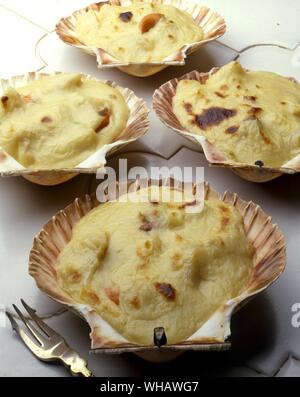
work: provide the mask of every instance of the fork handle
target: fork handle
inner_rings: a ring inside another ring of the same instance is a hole
[[[71,372],[72,376],[76,377],[80,376],[85,377],[93,377],[93,376],[92,372],[88,369],[87,365],[87,361],[80,357],[78,353],[74,350],[70,349],[61,356],[60,359],[63,363]]]

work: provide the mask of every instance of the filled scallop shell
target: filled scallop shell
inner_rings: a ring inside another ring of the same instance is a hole
[[[95,173],[106,165],[106,158],[113,153],[121,148],[145,135],[149,127],[149,111],[144,100],[136,96],[130,89],[121,87],[111,81],[101,81],[111,86],[118,90],[123,96],[130,110],[130,115],[126,127],[117,140],[100,148],[83,162],[74,168],[46,169],[41,170],[26,168],[18,162],[0,147],[0,176],[4,177],[21,176],[34,183],[41,185],[51,186],[63,183],[71,179],[81,173],[91,174]],[[30,72],[24,75],[12,77],[9,79],[0,79],[0,95],[10,87],[16,88],[26,85],[33,81],[42,79],[55,74],[59,74],[62,72],[56,72],[49,74],[37,72]],[[85,79],[95,79],[91,76],[82,74]]]
[[[235,311],[249,300],[266,289],[279,278],[285,268],[286,260],[286,245],[283,235],[277,226],[272,223],[272,219],[258,206],[252,202],[243,201],[235,194],[226,192],[222,197],[206,184],[204,186],[204,199],[217,198],[237,208],[243,218],[245,230],[248,239],[254,247],[253,269],[248,282],[239,296],[229,301],[214,314],[196,333],[186,340],[176,345],[167,345],[160,348],[154,345],[148,346],[143,346],[130,342],[117,332],[89,306],[75,302],[59,285],[57,279],[56,267],[59,254],[72,238],[72,231],[75,225],[93,209],[100,205],[95,196],[88,196],[77,200],[50,220],[43,228],[34,241],[29,260],[29,273],[35,280],[38,287],[51,298],[72,310],[89,323],[91,329],[92,353],[119,354],[127,352],[135,353],[147,360],[157,362],[170,360],[188,350],[203,351],[217,351],[230,349],[229,339],[231,332],[230,326],[231,318]],[[148,181],[149,185],[165,185],[182,191],[184,188],[180,182],[165,180],[163,181]],[[131,192],[141,188],[140,181],[127,183],[127,190]],[[107,196],[105,200],[109,201],[116,198]],[[119,184],[115,192],[118,196]],[[123,185],[120,191],[124,192]],[[200,186],[194,184],[195,188]]]
[[[143,63],[125,62],[117,59],[101,48],[97,48],[86,45],[79,40],[76,33],[76,25],[79,17],[88,10],[92,9],[97,11],[105,4],[128,6],[138,1],[134,0],[110,0],[92,4],[83,9],[74,12],[71,16],[61,19],[56,27],[56,31],[61,40],[68,44],[78,48],[91,55],[96,56],[99,68],[110,68],[115,67],[128,74],[140,77],[144,77],[153,75],[171,65],[184,65],[186,57],[190,54],[196,51],[204,45],[221,37],[226,31],[226,24],[223,18],[217,13],[205,6],[199,4],[192,0],[141,0],[141,2],[147,3],[171,5],[185,11],[191,15],[199,26],[203,29],[204,37],[201,42],[192,43],[188,43],[175,53],[160,62]]]
[[[164,84],[155,91],[153,98],[153,106],[157,115],[165,125],[194,143],[200,145],[210,165],[214,166],[230,168],[234,172],[244,179],[252,182],[261,183],[267,182],[275,179],[285,174],[295,174],[300,172],[300,155],[299,155],[279,168],[263,167],[247,164],[243,164],[235,162],[229,159],[222,153],[204,136],[191,133],[182,126],[173,111],[173,99],[176,94],[177,86],[180,80],[196,80],[203,84],[214,74],[220,69],[215,67],[208,73],[201,73],[197,71],[193,71],[179,78],[176,78]],[[291,78],[292,81],[298,82]]]

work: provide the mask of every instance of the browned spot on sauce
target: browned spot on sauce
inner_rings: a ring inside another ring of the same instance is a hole
[[[228,85],[225,84],[221,86],[220,89],[224,91],[229,89]]]
[[[128,12],[121,13],[119,16],[122,21],[128,23],[126,22],[130,22],[133,16],[132,12],[128,11]]]
[[[48,116],[46,116],[42,118],[41,121],[43,123],[51,123],[53,120]]]
[[[182,254],[180,253],[175,253],[172,258],[172,260],[177,262],[181,260],[182,260]]]
[[[234,134],[239,130],[239,126],[238,125],[235,125],[230,127],[225,131],[227,134]]]
[[[219,238],[214,239],[214,244],[220,247],[224,247],[225,245],[224,241],[223,239],[219,237]]]
[[[283,102],[282,100],[281,105],[286,105],[287,104],[284,100]]]
[[[252,116],[256,116],[260,114],[263,110],[262,108],[258,107],[253,107],[247,112]]]
[[[229,208],[224,205],[220,205],[219,207],[222,213],[223,214],[227,215],[231,213],[230,212]]]
[[[189,115],[192,115],[193,113],[193,108],[191,104],[186,102],[183,106],[184,106],[184,108]]]
[[[1,99],[2,104],[4,108],[7,108],[7,104],[9,100],[9,97],[7,96],[2,96]]]
[[[139,309],[141,305],[140,304],[139,298],[136,296],[130,301],[130,303],[134,308]]]
[[[109,116],[105,116],[103,120],[96,130],[95,130],[97,134],[99,132],[108,126],[110,122],[110,116],[108,115]]]
[[[104,109],[99,111],[98,114],[103,117],[103,119],[99,126],[95,129],[96,133],[100,132],[102,130],[108,126],[110,122],[110,117],[111,113],[110,113],[109,109],[105,108]]]
[[[140,226],[140,230],[145,232],[149,232],[152,231],[153,228],[153,224],[151,223],[144,223],[144,224]]]
[[[139,215],[138,215],[140,220],[142,221],[140,222],[147,223],[149,222],[147,217],[144,213],[140,212],[139,211]]]
[[[229,96],[227,95],[225,95],[217,91],[216,93],[215,91],[215,95],[221,98],[225,98]]]
[[[266,144],[270,144],[272,143],[268,136],[266,135],[262,129],[260,129],[260,134],[263,140]]]
[[[227,226],[229,224],[230,220],[228,217],[223,217],[221,221],[221,229],[224,230]]]
[[[119,306],[120,302],[120,294],[119,289],[115,288],[107,288],[106,287],[105,292],[107,296],[112,302],[118,306]]]
[[[152,200],[151,203],[153,205],[159,205],[160,204],[159,201],[156,200]]]
[[[82,277],[80,273],[76,271],[75,271],[71,273],[70,276],[70,282],[73,283],[78,283],[80,282]]]
[[[168,38],[173,40],[174,38],[174,36],[170,34],[169,33]]]
[[[181,235],[177,234],[176,237],[176,241],[181,242],[185,241],[184,240],[184,239]]]
[[[142,258],[142,261],[137,265],[137,269],[140,269],[138,270],[146,268],[148,266],[149,262],[141,253],[137,253],[138,256]]]
[[[261,86],[257,84],[256,87],[258,89],[262,88],[261,87]]]
[[[182,254],[180,253],[176,253],[172,256],[171,261],[171,266],[174,271],[175,271],[179,270],[182,266],[183,265],[183,261]]]
[[[102,258],[104,258],[108,256],[109,252],[109,247],[107,247],[109,246],[105,247],[105,249],[103,253]]]
[[[83,297],[94,304],[99,304],[100,302],[100,300],[98,296],[92,291],[88,290],[84,290],[83,293]]]
[[[241,89],[241,85],[239,83],[236,87],[237,89]]]
[[[160,213],[159,210],[155,209],[152,213],[152,216],[156,218],[159,217]]]
[[[300,117],[300,108],[296,109],[293,113],[295,116]]]
[[[104,117],[111,114],[110,113],[110,112],[108,108],[105,108],[101,110],[97,113],[101,116]]]
[[[2,161],[6,159],[6,156],[4,152],[0,152],[0,161]]]
[[[152,29],[160,20],[160,19],[164,17],[164,15],[160,13],[154,13],[144,16],[140,22],[139,27],[142,34],[146,33]]]
[[[226,228],[230,221],[230,212],[229,208],[224,205],[220,205],[220,208],[219,206],[222,215],[221,216],[221,228],[222,232]]]
[[[35,101],[31,95],[25,95],[23,98],[26,103],[28,103],[35,102]]]
[[[196,122],[199,127],[203,130],[207,130],[210,127],[218,125],[223,122],[223,121],[233,117],[237,114],[237,110],[233,109],[229,109],[217,107],[211,107],[211,108],[204,110],[201,115],[196,115]]]
[[[94,293],[90,293],[89,295],[91,300],[96,304],[99,304],[100,302],[100,300],[98,296]]]
[[[171,284],[157,283],[155,285],[156,290],[161,294],[168,300],[171,301],[175,300],[176,296],[176,292],[174,288],[173,288]]]
[[[244,96],[245,101],[246,100],[253,101],[255,102],[257,99],[257,97],[253,96]]]

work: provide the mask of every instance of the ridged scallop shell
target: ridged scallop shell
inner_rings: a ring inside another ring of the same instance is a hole
[[[261,183],[273,180],[284,174],[295,174],[300,172],[300,155],[296,157],[280,168],[262,167],[258,167],[254,165],[243,164],[234,162],[221,153],[205,136],[198,135],[191,133],[184,128],[180,123],[173,111],[173,99],[176,94],[177,87],[179,80],[195,80],[204,83],[214,74],[220,69],[214,68],[208,73],[201,73],[197,71],[193,71],[179,78],[176,78],[164,84],[155,91],[153,98],[153,106],[157,115],[165,125],[194,143],[201,146],[208,162],[214,166],[230,168],[234,172],[244,179],[252,182]],[[295,79],[291,78],[296,83]]]
[[[156,362],[170,360],[188,350],[204,351],[215,350],[225,350],[230,348],[229,338],[231,333],[230,326],[232,316],[235,311],[253,297],[263,291],[276,281],[285,269],[286,259],[286,245],[283,235],[277,226],[272,223],[272,219],[258,206],[252,202],[243,201],[235,194],[226,192],[222,197],[205,183],[205,198],[219,198],[225,202],[237,208],[244,220],[245,231],[248,239],[252,244],[255,250],[253,271],[248,282],[240,296],[229,301],[222,307],[192,336],[185,341],[176,345],[170,345],[160,348],[152,346],[141,346],[128,341],[118,333],[89,306],[76,303],[59,285],[56,277],[56,265],[59,254],[70,240],[72,236],[72,230],[79,220],[100,204],[94,196],[87,196],[82,199],[78,199],[65,209],[52,218],[35,238],[29,260],[29,273],[35,280],[38,287],[51,298],[64,305],[75,312],[89,323],[91,330],[92,352],[96,353],[117,354],[128,352],[135,353],[147,360]],[[182,184],[173,181],[173,187],[182,190]],[[157,182],[152,181],[148,183],[158,183],[169,186],[169,180]],[[135,182],[135,187],[138,191],[140,187],[139,182]],[[128,183],[127,188],[132,190],[132,183]],[[107,197],[107,201],[114,199]]]
[[[186,57],[190,54],[196,51],[204,45],[221,37],[226,31],[226,24],[223,18],[217,13],[205,6],[199,4],[192,0],[141,0],[141,2],[147,3],[172,5],[189,13],[204,32],[204,39],[200,42],[192,43],[188,43],[177,52],[169,56],[161,62],[142,63],[126,62],[117,59],[112,56],[103,49],[85,45],[78,39],[75,28],[79,17],[86,12],[87,9],[93,9],[98,11],[104,4],[127,6],[137,1],[135,0],[110,0],[92,4],[90,6],[75,12],[69,17],[61,19],[56,27],[56,31],[61,40],[68,44],[78,48],[91,55],[96,56],[99,68],[107,68],[116,67],[126,73],[134,76],[143,77],[150,76],[162,70],[171,65],[184,65]]]
[[[125,129],[115,142],[106,145],[99,149],[83,162],[74,168],[70,168],[42,170],[26,168],[18,162],[0,147],[0,177],[22,176],[32,182],[37,184],[51,186],[63,183],[81,173],[93,174],[106,165],[106,158],[111,154],[145,135],[149,127],[149,110],[144,100],[136,96],[130,89],[121,87],[111,81],[102,81],[102,82],[111,86],[118,90],[123,96],[130,110],[130,115]],[[30,72],[24,75],[11,77],[10,79],[0,79],[0,95],[7,90],[8,87],[18,88],[31,82],[37,80],[53,75],[59,74],[62,72],[56,72],[49,74],[37,72]],[[101,81],[96,79],[89,75],[81,74],[85,79]]]

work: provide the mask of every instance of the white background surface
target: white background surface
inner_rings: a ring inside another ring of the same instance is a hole
[[[127,152],[149,151],[160,156],[131,153],[126,155],[131,165],[166,164],[188,166],[204,165],[206,178],[218,191],[233,190],[245,199],[257,202],[271,215],[285,233],[288,244],[288,265],[285,274],[272,288],[244,308],[233,320],[233,349],[231,353],[213,354],[189,353],[172,363],[161,365],[148,364],[133,356],[113,357],[93,356],[89,357],[90,368],[99,376],[166,374],[171,373],[202,375],[208,374],[260,376],[300,376],[300,364],[297,359],[300,355],[300,330],[291,326],[291,306],[300,300],[300,270],[299,255],[300,233],[300,176],[284,177],[265,185],[256,185],[244,181],[227,170],[208,168],[203,156],[196,147],[179,138],[165,128],[152,113],[151,118],[152,125],[148,135],[139,142],[128,147]],[[223,47],[219,44],[211,44],[190,57],[185,67],[170,68],[155,76],[147,79],[140,79],[128,76],[116,70],[98,71],[94,59],[60,42],[53,30],[59,18],[67,15],[74,10],[88,5],[90,1],[78,0],[0,0],[0,45],[1,50],[0,77],[7,77],[37,69],[86,72],[101,78],[114,80],[121,85],[129,87],[148,101],[149,107],[154,89],[169,79],[195,69],[206,72],[212,67],[224,64],[238,56],[237,52]],[[0,302],[8,308],[22,297],[43,315],[50,318],[48,323],[63,334],[72,346],[88,359],[89,346],[88,327],[71,313],[60,314],[62,308],[40,293],[27,273],[28,256],[34,236],[48,219],[75,198],[94,188],[96,182],[93,177],[81,176],[59,187],[47,188],[36,186],[22,179],[1,179],[0,184]],[[267,69],[300,79],[300,38],[299,34],[300,2],[296,0],[239,0],[208,0],[204,3],[221,13],[227,21],[229,32],[219,41],[241,52],[240,59],[244,66],[254,69]],[[68,372],[60,366],[41,364],[22,346],[6,322],[6,327],[0,329],[0,376],[69,376]],[[253,44],[268,44],[268,46],[256,47],[242,51]],[[115,157],[108,164],[116,166],[118,161]]]

